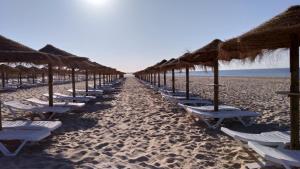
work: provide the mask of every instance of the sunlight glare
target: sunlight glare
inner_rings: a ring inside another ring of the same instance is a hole
[[[86,2],[92,5],[101,6],[103,6],[107,4],[109,0],[85,0]]]

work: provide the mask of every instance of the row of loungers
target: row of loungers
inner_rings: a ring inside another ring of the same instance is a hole
[[[46,119],[48,120],[52,119],[55,114],[61,114],[69,112],[73,110],[79,109],[85,106],[86,102],[90,101],[103,94],[103,89],[108,89],[111,91],[113,90],[113,86],[122,82],[122,79],[115,81],[109,85],[106,85],[105,88],[101,88],[93,91],[98,91],[98,93],[86,93],[89,95],[76,95],[76,97],[71,96],[58,93],[54,93],[54,99],[58,102],[55,102],[53,107],[48,106],[48,101],[41,100],[36,98],[31,98],[27,99],[22,102],[18,101],[8,101],[3,103],[4,106],[8,108],[15,118],[17,118],[17,111],[26,112],[30,112],[34,114],[38,114],[42,120],[40,121],[24,120],[10,121],[6,121],[2,120],[2,129],[0,132],[0,152],[5,156],[16,156],[25,145],[28,142],[37,142],[42,140],[51,135],[51,131],[52,132],[57,129],[62,125],[61,121],[42,121]],[[17,140],[21,142],[16,149],[12,151],[7,148],[5,143],[13,140]],[[48,113],[52,113],[48,117],[46,116]],[[48,97],[48,94],[44,94],[44,96]],[[87,96],[92,94],[97,96]],[[28,104],[24,104],[25,101]]]
[[[252,169],[257,168],[277,166],[282,166],[287,169],[290,169],[294,167],[300,167],[300,150],[289,150],[284,148],[289,145],[290,141],[290,135],[289,131],[277,131],[265,132],[257,134],[253,134],[234,131],[224,127],[221,127],[221,131],[239,142],[243,147],[251,149],[261,156],[263,159],[257,161],[256,163],[246,164],[246,167]],[[195,116],[197,116],[210,128],[216,129],[220,127],[224,119],[236,119],[241,122],[244,126],[248,126],[252,124],[257,116],[259,116],[259,113],[249,111],[245,111],[235,107],[224,105],[220,105],[217,112],[213,111],[213,106],[211,100],[206,100],[192,94],[188,101],[185,96],[186,95],[185,91],[177,91],[176,90],[174,94],[169,88],[165,87],[159,88],[147,82],[140,80],[144,85],[161,93],[162,97],[167,100],[177,104],[188,112]],[[210,121],[216,121],[213,125]]]

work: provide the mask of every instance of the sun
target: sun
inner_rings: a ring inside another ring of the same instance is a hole
[[[85,0],[86,2],[92,5],[101,6],[102,6],[107,4],[109,0]]]

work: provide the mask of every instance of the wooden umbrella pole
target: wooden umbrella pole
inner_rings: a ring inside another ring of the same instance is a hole
[[[189,69],[190,68],[186,67],[186,99],[189,100]]]
[[[172,90],[174,94],[175,92],[175,71],[176,70],[172,69]]]
[[[32,83],[35,84],[35,76],[36,75],[32,74]]]
[[[75,85],[75,68],[72,68],[71,72],[72,84],[72,95],[75,99],[76,96]]]
[[[166,71],[164,71],[164,85],[166,88]]]
[[[86,68],[85,73],[86,81],[85,82],[86,94],[87,96],[88,90],[88,77],[89,79],[88,74],[88,70]]]
[[[96,75],[94,71],[93,75],[94,81],[94,89],[96,89]]]
[[[42,76],[42,83],[45,83],[45,75],[43,71]]]
[[[162,86],[160,84],[160,72],[158,72],[158,87]]]
[[[297,34],[292,34],[294,35],[291,35],[290,58],[290,67],[291,77],[290,92],[293,93],[299,93],[299,38]],[[290,98],[290,106],[291,112],[290,116],[291,124],[290,129],[291,127],[291,141],[290,148],[293,149],[298,150],[300,149],[299,136],[299,95],[291,95]]]
[[[2,101],[0,99],[0,132],[2,129]]]
[[[101,74],[99,72],[98,76],[99,80],[99,86],[101,89]]]
[[[53,105],[53,73],[52,64],[48,64],[48,82],[49,98],[49,106],[52,107]]]
[[[103,74],[103,85],[105,85],[105,74]]]
[[[19,73],[19,77],[20,81],[19,84],[22,85],[22,75],[23,74]]]
[[[5,78],[4,71],[1,72],[2,84],[2,88],[6,87],[5,86]]]
[[[218,70],[218,60],[219,59],[215,58],[214,63],[214,69],[213,67],[214,71],[213,69],[214,73],[214,111],[219,111],[218,100],[219,89]]]
[[[153,75],[154,79],[154,87],[156,84],[156,75],[155,71]]]

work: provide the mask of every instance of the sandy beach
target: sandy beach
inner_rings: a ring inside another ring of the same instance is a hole
[[[68,168],[152,168],[185,168],[189,169],[208,168],[243,168],[243,164],[253,162],[253,158],[233,140],[218,130],[209,129],[202,123],[197,123],[191,120],[185,112],[177,106],[163,100],[160,95],[152,90],[148,89],[132,77],[128,77],[125,82],[116,93],[111,94],[90,103],[80,111],[54,117],[62,121],[63,126],[54,132],[51,136],[39,143],[25,147],[17,157],[0,157],[1,169],[9,169],[26,168],[30,169],[47,168],[55,168],[59,169]],[[219,83],[225,85],[220,88],[220,102],[249,110],[260,112],[261,116],[257,120],[257,124],[247,128],[238,123],[225,123],[225,126],[232,129],[257,132],[262,131],[287,129],[289,122],[289,101],[287,97],[275,94],[277,90],[288,90],[289,79],[279,78],[221,78]],[[212,82],[212,78],[191,77],[190,91],[205,98],[212,99],[213,93],[212,87],[204,85]],[[37,87],[39,88],[26,89],[15,92],[1,94],[2,101],[21,100],[31,97],[39,97],[47,91],[47,87]],[[70,88],[72,84],[54,85],[54,91],[64,93]],[[176,78],[176,88],[185,89],[185,78]],[[12,119],[11,115],[5,108],[3,114],[4,119]],[[77,88],[84,88],[84,83],[78,83]],[[19,117],[25,117],[22,113]]]

